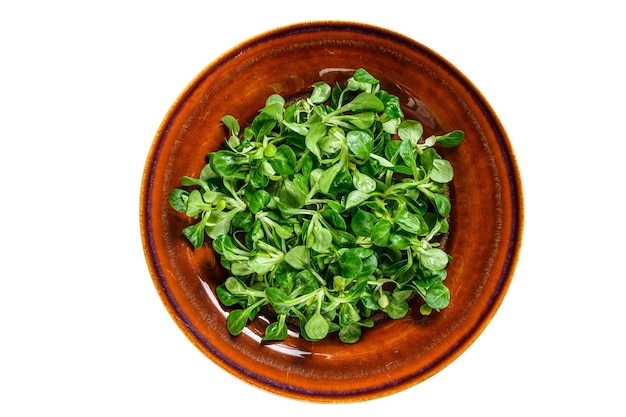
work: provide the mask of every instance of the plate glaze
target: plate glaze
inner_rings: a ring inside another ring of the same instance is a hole
[[[385,29],[356,23],[336,22],[313,22],[280,28],[246,41],[207,66],[182,93],[167,114],[154,139],[145,166],[140,197],[140,220],[145,258],[155,286],[167,310],[192,343],[209,358],[234,375],[255,386],[286,397],[315,402],[354,402],[385,396],[417,384],[449,365],[477,338],[494,315],[509,287],[520,250],[523,221],[522,191],[517,165],[507,134],[485,98],[464,75],[438,54],[408,37]],[[180,231],[189,224],[186,216],[176,212],[168,204],[168,191],[179,186],[180,176],[197,176],[206,162],[206,154],[221,147],[225,133],[219,122],[224,114],[233,114],[243,124],[252,119],[270,94],[277,93],[290,100],[308,93],[313,83],[322,79],[331,85],[342,82],[361,66],[381,81],[381,87],[400,98],[405,116],[422,122],[426,136],[458,129],[465,130],[465,140],[458,148],[438,150],[454,165],[455,177],[450,186],[452,209],[445,249],[453,258],[446,283],[452,293],[450,306],[425,318],[413,307],[404,319],[384,321],[365,331],[359,343],[346,345],[333,336],[318,342],[304,341],[294,329],[284,342],[261,343],[267,321],[258,317],[237,337],[230,336],[225,325],[227,310],[220,304],[213,291],[227,277],[209,245],[195,251]]]

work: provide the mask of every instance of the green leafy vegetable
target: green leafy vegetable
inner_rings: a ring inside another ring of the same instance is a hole
[[[449,230],[448,218],[453,206],[445,190],[454,177],[453,165],[438,153],[434,146],[449,148],[460,145],[465,134],[458,130],[424,138],[424,128],[418,121],[404,118],[399,98],[381,89],[379,81],[364,69],[359,69],[342,85],[331,86],[322,81],[314,83],[309,96],[287,105],[283,97],[274,93],[248,126],[241,127],[235,116],[226,115],[221,119],[227,131],[224,148],[208,154],[208,162],[197,178],[181,177],[181,187],[170,191],[170,206],[193,221],[181,231],[196,249],[208,238],[230,276],[215,289],[219,300],[231,309],[226,322],[229,333],[237,336],[265,307],[269,321],[263,341],[284,340],[287,336],[289,323],[299,323],[300,336],[309,340],[320,340],[335,332],[344,343],[356,343],[364,330],[374,326],[372,314],[379,310],[392,319],[404,317],[410,310],[415,297],[424,316],[450,305],[450,290],[445,286],[446,270],[451,258],[440,246],[438,238]]]

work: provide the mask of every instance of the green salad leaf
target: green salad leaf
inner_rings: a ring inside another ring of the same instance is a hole
[[[171,207],[192,220],[182,233],[196,249],[210,242],[230,276],[215,289],[219,300],[230,309],[226,324],[231,335],[238,335],[264,308],[270,318],[263,341],[285,340],[290,323],[298,323],[301,337],[312,341],[324,339],[333,332],[344,343],[357,343],[365,329],[374,327],[373,314],[378,311],[393,319],[403,318],[415,304],[424,316],[445,308],[450,304],[450,292],[445,284],[446,270],[451,258],[440,245],[440,237],[448,231],[452,203],[446,187],[455,178],[452,164],[438,153],[436,147],[450,148],[461,145],[465,134],[459,130],[424,138],[424,129],[419,121],[404,118],[399,98],[382,89],[379,81],[362,67],[342,85],[331,86],[322,81],[313,84],[309,96],[289,104],[278,94],[272,94],[248,126],[241,126],[234,115],[223,115],[222,122],[227,132],[224,148],[208,154],[208,161],[197,178],[183,176],[180,187],[170,191],[169,200]]]

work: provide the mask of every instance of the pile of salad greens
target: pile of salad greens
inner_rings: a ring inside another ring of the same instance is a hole
[[[364,69],[358,69],[342,86],[316,82],[307,97],[288,105],[280,94],[271,95],[250,124],[244,127],[230,114],[221,119],[228,132],[223,149],[208,154],[208,161],[197,178],[181,177],[182,188],[173,189],[169,196],[170,206],[194,220],[182,232],[196,249],[203,246],[207,235],[229,277],[215,289],[219,300],[231,310],[227,318],[227,329],[236,336],[261,312],[271,320],[264,333],[265,341],[286,339],[289,325],[299,326],[300,337],[314,341],[323,339],[334,331],[344,343],[358,342],[364,328],[374,327],[374,312],[396,319],[404,317],[418,296],[420,313],[426,315],[449,306],[450,293],[444,282],[450,257],[440,246],[440,236],[448,232],[451,203],[445,186],[454,178],[452,165],[438,154],[434,146],[453,147],[463,142],[464,132],[457,130],[443,135],[424,138],[422,125],[417,121],[404,118],[399,98],[381,89],[379,81]]]

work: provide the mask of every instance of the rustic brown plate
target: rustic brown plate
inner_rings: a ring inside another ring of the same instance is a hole
[[[271,392],[293,398],[318,402],[349,402],[366,400],[391,394],[421,382],[451,363],[476,339],[496,312],[509,286],[520,248],[523,222],[522,192],[518,170],[509,139],[489,104],[466,77],[438,54],[401,34],[368,25],[340,22],[318,22],[288,26],[260,35],[231,50],[204,69],[175,102],[160,127],[148,155],[142,183],[140,217],[144,251],[154,284],[165,306],[187,337],[209,358],[242,380]],[[460,147],[440,151],[453,164],[456,174],[450,189],[452,198],[451,227],[445,248],[453,258],[446,282],[451,291],[451,306],[424,319],[414,307],[404,319],[385,321],[366,331],[358,343],[349,346],[332,337],[320,342],[308,342],[292,331],[285,342],[265,344],[260,342],[267,322],[257,318],[239,337],[229,335],[225,322],[227,311],[217,300],[214,290],[226,277],[209,245],[194,251],[180,231],[188,224],[185,216],[172,210],[167,202],[170,189],[178,187],[181,175],[197,176],[206,162],[205,155],[221,147],[225,133],[219,122],[222,116],[229,113],[244,121],[252,118],[273,92],[290,99],[308,92],[315,81],[342,82],[361,66],[380,80],[383,88],[400,97],[406,117],[419,120],[425,128],[425,135],[440,134],[456,129],[464,130],[467,137]]]

